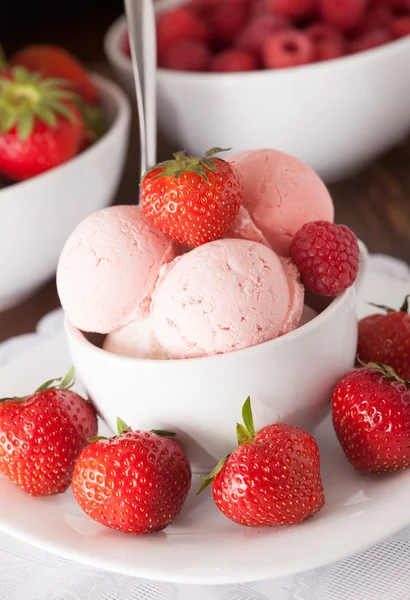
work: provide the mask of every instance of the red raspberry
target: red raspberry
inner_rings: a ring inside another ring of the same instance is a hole
[[[216,7],[221,4],[221,0],[191,0],[189,7],[198,15],[207,20],[210,14],[210,10]],[[253,0],[224,0],[224,4],[230,4],[236,6],[242,6],[247,9],[253,2]]]
[[[293,260],[300,272],[303,283],[315,293],[326,296],[336,296],[351,286],[355,281],[359,267],[359,248],[357,239],[353,232],[345,225],[338,225],[325,221],[317,221],[305,224],[296,234],[291,244],[290,253]]]
[[[390,7],[394,9],[396,9],[405,8],[405,4],[406,0],[377,0],[378,3],[382,5]]]
[[[391,36],[388,30],[380,28],[376,29],[370,30],[355,38],[350,42],[349,46],[349,50],[351,53],[355,53],[372,49],[385,44],[391,41]]]
[[[157,47],[159,60],[162,61],[162,55],[167,52],[168,47],[178,41],[185,40],[190,40],[205,41],[208,36],[208,31],[206,27],[191,10],[186,7],[179,7],[160,15],[157,19]]]
[[[391,33],[394,38],[399,38],[404,37],[410,34],[410,15],[408,16],[403,16],[395,18],[392,22],[390,28]]]
[[[267,14],[255,16],[246,27],[241,31],[236,40],[235,45],[243,50],[247,50],[260,56],[265,43],[272,34],[289,28],[289,21],[283,17]]]
[[[176,42],[168,47],[166,52],[162,56],[159,66],[169,69],[184,71],[204,71],[208,70],[211,59],[211,54],[205,44],[201,42],[192,40],[182,40]]]
[[[250,71],[258,69],[258,63],[255,55],[244,50],[236,49],[227,50],[220,53],[214,57],[211,63],[210,70],[217,72],[227,72]]]
[[[362,24],[359,29],[360,33],[364,33],[378,29],[382,28],[384,29],[389,28],[394,17],[392,9],[388,6],[380,5],[374,5],[370,6]]]
[[[264,14],[254,17],[249,23],[240,33],[236,40],[236,45],[237,47],[254,53],[260,56],[263,48],[267,40],[273,33],[289,28],[289,22],[283,17],[271,14]]]
[[[227,47],[231,46],[240,31],[247,24],[247,11],[245,6],[222,2],[214,7],[209,15],[208,21],[210,30],[212,33],[212,37],[218,46]]]
[[[345,53],[345,40],[341,33],[330,26],[322,23],[314,23],[305,30],[308,36],[314,44],[315,61],[322,61],[337,58],[343,56]]]
[[[263,50],[263,60],[266,68],[281,68],[292,67],[309,63],[313,61],[314,57],[314,45],[306,34],[300,31],[291,29],[277,33],[270,37],[266,43]]]
[[[359,25],[363,19],[366,11],[368,0],[320,0],[320,12],[324,21],[343,31],[353,29]]]
[[[304,17],[312,13],[316,7],[317,3],[317,0],[265,0],[267,10],[268,10],[275,14],[293,18],[297,18]]]
[[[268,14],[272,14],[268,6],[267,5],[267,1],[269,0],[253,0],[253,2],[251,6],[250,7],[250,11],[251,17],[259,16]]]

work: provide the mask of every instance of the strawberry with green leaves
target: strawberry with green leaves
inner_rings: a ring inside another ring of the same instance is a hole
[[[87,444],[88,438],[97,434],[97,421],[95,412],[90,403],[70,389],[73,384],[73,370],[62,379],[51,380],[39,387],[34,394],[21,398],[7,398],[0,401],[0,472],[29,494],[39,496],[62,493],[69,487],[75,463],[81,451]]]
[[[84,131],[83,120],[75,104],[75,95],[65,87],[65,81],[58,79],[43,79],[38,73],[30,73],[22,67],[14,67],[0,77],[0,173],[16,181],[27,179],[53,168],[67,161],[76,155],[82,142]]]
[[[213,148],[202,158],[186,156],[184,152],[179,152],[174,155],[174,159],[160,163],[146,172],[141,183],[141,201],[145,215],[156,227],[179,243],[192,247],[198,246],[225,236],[235,223],[244,194],[242,178],[232,164],[215,156],[224,149]]]
[[[247,398],[242,410],[243,424],[237,424],[238,448],[222,460],[208,477],[204,478],[204,482],[199,491],[212,484],[212,493],[215,504],[226,517],[241,525],[255,527],[299,524],[316,513],[324,506],[325,500],[320,471],[320,459],[318,446],[314,438],[304,430],[294,426],[280,423],[269,425],[256,432],[251,409],[250,398]]]
[[[410,325],[409,302],[410,295],[407,295],[399,311],[382,305],[372,304],[372,306],[381,309],[385,313],[376,313],[366,317],[359,321],[358,349],[357,353],[361,361],[365,363],[373,362],[380,363],[392,367],[398,376],[406,380],[410,380]]]
[[[173,433],[162,431],[132,431],[122,420],[118,419],[118,435],[110,439],[103,437],[97,437],[83,450],[76,464],[72,481],[73,496],[84,512],[100,524],[123,532],[137,534],[158,532],[168,526],[179,514],[189,491],[191,482],[191,470],[189,461],[182,447],[175,441],[169,438]]]
[[[332,400],[332,415],[335,432],[348,460],[355,468],[364,473],[379,473],[408,468],[410,463],[410,383],[398,377],[392,368],[374,363],[370,363],[363,368],[354,369],[343,376],[336,386]]]
[[[81,97],[84,102],[89,105],[93,105],[98,104],[100,97],[99,91],[86,69],[73,55],[63,48],[56,46],[44,44],[34,44],[21,49],[12,56],[10,62],[12,66],[21,66],[31,72],[39,73],[46,78],[61,78],[65,80],[69,88]]]

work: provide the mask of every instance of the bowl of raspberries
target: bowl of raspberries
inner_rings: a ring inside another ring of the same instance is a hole
[[[235,152],[251,148],[275,147],[308,162],[327,182],[340,179],[358,170],[403,139],[410,129],[410,79],[407,74],[410,55],[410,0],[159,0],[156,4],[157,17],[158,115],[160,128],[172,144],[199,155],[217,139],[221,146],[228,144]],[[106,32],[105,47],[108,58],[129,91],[134,94],[131,60],[125,18],[121,18]]]

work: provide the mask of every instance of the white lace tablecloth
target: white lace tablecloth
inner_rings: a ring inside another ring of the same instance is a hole
[[[28,546],[0,533],[0,600],[410,600],[410,526],[398,534],[366,551],[334,564],[309,572],[277,580],[230,586],[188,586],[152,582],[102,571],[62,559]],[[404,292],[410,293],[410,269],[405,264],[385,256],[373,255],[370,260],[369,270],[361,293],[363,298],[380,301],[372,295],[383,282],[383,302],[389,301],[389,281],[394,280],[402,285]],[[14,338],[0,345],[0,367],[13,360],[18,355],[59,331],[62,327],[62,312],[58,310],[51,313],[41,320],[35,333]],[[402,298],[390,300],[398,305]]]

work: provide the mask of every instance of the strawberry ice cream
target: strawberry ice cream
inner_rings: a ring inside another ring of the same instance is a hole
[[[300,283],[297,270],[289,260],[279,258],[272,250],[261,244],[241,239],[223,239],[203,245],[176,259],[162,270],[152,301],[151,310],[154,333],[162,346],[173,358],[192,358],[224,353],[249,347],[275,338],[297,327],[303,308],[304,289]]]
[[[155,287],[161,266],[175,257],[175,251],[173,242],[146,220],[140,206],[113,206],[90,215],[76,228],[67,241],[60,257],[57,273],[57,284],[60,300],[69,321],[76,327],[86,332],[108,333],[125,325],[137,316],[149,311],[151,295]]]
[[[263,234],[256,226],[252,220],[247,209],[243,206],[240,206],[237,218],[234,225],[226,237],[231,238],[244,239],[260,243],[270,248],[270,246]]]
[[[232,163],[241,175],[244,183],[244,198],[243,203],[255,225],[261,232],[275,252],[282,256],[289,256],[289,247],[296,232],[306,223],[310,221],[321,220],[334,221],[334,209],[332,200],[326,186],[315,172],[309,167],[296,158],[275,150],[252,150],[230,156],[227,160]]]
[[[115,354],[136,358],[161,359],[166,359],[170,357],[161,346],[154,334],[152,327],[152,320],[149,315],[131,322],[106,336],[102,349]]]

